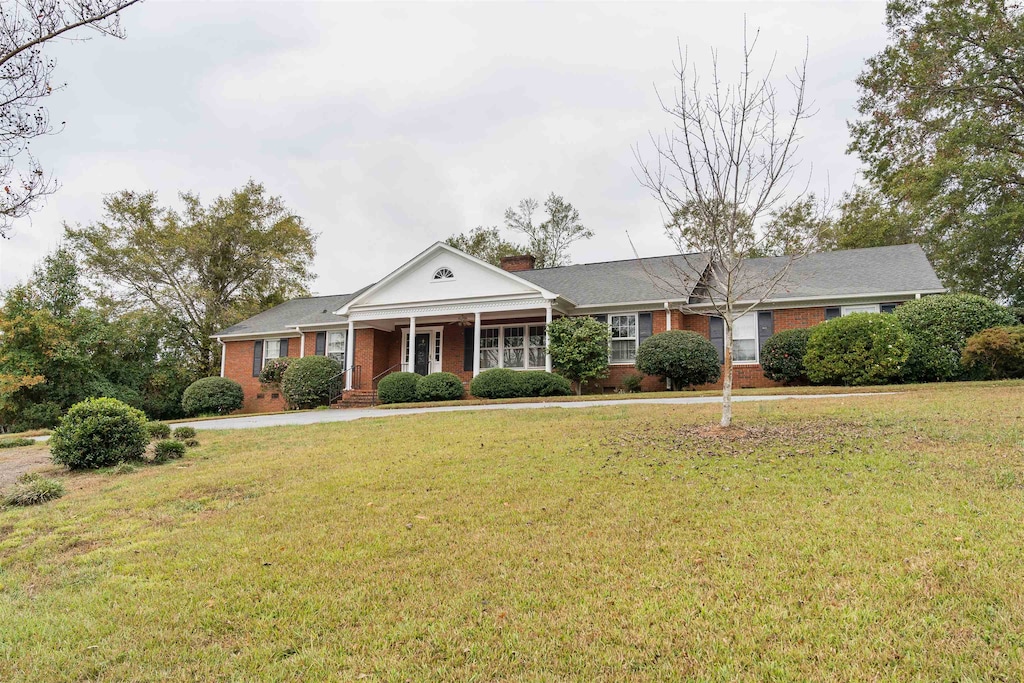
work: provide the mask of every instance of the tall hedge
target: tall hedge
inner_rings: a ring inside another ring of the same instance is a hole
[[[899,321],[892,314],[870,313],[858,313],[827,321],[812,328],[804,360],[809,380],[818,384],[851,385],[870,385],[896,382],[902,377],[912,344],[910,336],[904,331]]]
[[[920,382],[960,380],[970,378],[971,374],[962,364],[961,357],[967,339],[980,331],[994,327],[1016,325],[1016,318],[1008,309],[986,298],[970,294],[951,294],[930,296],[908,302],[896,308],[893,314],[910,336],[912,344],[904,375],[905,381]]]
[[[309,408],[326,405],[332,397],[330,395],[330,380],[342,372],[342,364],[330,357],[313,355],[292,360],[282,374],[280,383],[281,391],[289,405],[298,408]]]
[[[788,384],[804,382],[808,380],[804,360],[811,332],[811,328],[798,328],[777,332],[766,340],[760,354],[760,363],[764,376],[774,381]]]
[[[52,433],[49,443],[52,461],[73,469],[106,467],[125,461],[141,458],[150,440],[144,413],[118,400],[110,398],[95,398],[83,401],[72,406]]]
[[[226,414],[242,408],[244,400],[244,395],[241,385],[237,382],[228,378],[216,377],[207,377],[194,382],[186,388],[182,395],[181,404],[185,413],[190,416],[205,414]]]
[[[671,379],[674,388],[679,389],[683,387],[717,382],[721,373],[721,367],[715,347],[706,337],[692,331],[672,330],[653,335],[640,344],[636,357],[635,366],[642,373]]]

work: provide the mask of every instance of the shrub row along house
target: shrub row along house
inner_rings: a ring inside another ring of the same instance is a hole
[[[426,374],[442,371],[454,373],[467,383],[482,371],[494,367],[553,370],[546,349],[546,326],[554,317],[588,315],[610,327],[609,376],[590,385],[588,391],[617,390],[626,376],[633,373],[637,347],[647,337],[668,330],[690,330],[702,334],[723,351],[723,320],[704,314],[710,307],[701,300],[701,279],[686,274],[708,272],[711,263],[705,254],[678,255],[535,269],[532,256],[506,257],[498,268],[442,243],[436,243],[373,285],[350,294],[293,299],[215,334],[222,345],[221,375],[238,381],[245,390],[244,411],[276,410],[285,406],[280,394],[260,384],[259,373],[268,359],[320,355],[336,358],[345,370],[338,383],[345,404],[366,404],[381,377],[398,370]],[[785,280],[770,297],[737,322],[734,335],[735,385],[741,387],[773,386],[759,366],[760,349],[772,334],[855,312],[888,312],[903,301],[946,291],[919,245],[905,245],[814,254],[794,262]],[[786,258],[752,260],[753,268],[783,267]],[[666,389],[665,379],[645,376],[643,391]]]

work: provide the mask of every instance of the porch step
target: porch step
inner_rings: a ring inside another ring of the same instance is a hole
[[[373,406],[375,403],[375,392],[368,390],[354,390],[345,392],[342,397],[331,404],[330,408],[364,408]]]

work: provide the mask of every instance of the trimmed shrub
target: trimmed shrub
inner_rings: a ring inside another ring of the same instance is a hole
[[[293,359],[281,376],[281,391],[289,405],[298,408],[311,408],[330,403],[330,381],[344,370],[340,362],[326,356],[308,356]]]
[[[526,395],[519,372],[504,368],[493,368],[482,372],[470,382],[470,391],[473,396],[492,399],[499,398],[513,398]]]
[[[897,381],[902,377],[912,344],[910,337],[892,314],[870,313],[856,313],[816,325],[811,331],[804,360],[808,378],[816,384],[855,385],[885,384]]]
[[[216,377],[207,377],[194,382],[186,388],[182,395],[181,405],[186,414],[191,416],[205,414],[226,414],[242,408],[244,395],[241,385],[237,382],[228,378]]]
[[[385,376],[378,382],[377,395],[379,401],[385,404],[415,402],[417,398],[417,386],[421,375],[410,372],[395,372]]]
[[[457,375],[447,372],[438,372],[419,377],[416,384],[416,401],[445,401],[462,399],[464,392],[462,382]]]
[[[155,445],[154,456],[154,462],[164,462],[171,459],[177,459],[183,457],[186,451],[186,445],[182,441],[166,439],[158,441]]]
[[[760,354],[760,363],[765,377],[774,381],[789,384],[806,382],[808,380],[804,363],[804,358],[807,348],[807,343],[811,333],[811,328],[801,328],[777,332],[766,340]]]
[[[196,429],[190,426],[182,426],[174,428],[173,432],[173,439],[180,440],[194,438],[196,437]]]
[[[1006,326],[984,330],[970,337],[967,341],[962,354],[962,363],[967,370],[985,379],[999,379],[1024,378],[1024,326]]]
[[[37,442],[33,439],[21,437],[17,437],[15,438],[10,438],[0,439],[0,449],[19,447],[30,446]]]
[[[517,372],[519,387],[519,397],[567,396],[573,394],[571,383],[566,378],[559,375],[541,370]]]
[[[653,335],[642,342],[639,347],[635,363],[636,367],[641,373],[672,379],[672,386],[677,389],[682,387],[717,382],[721,373],[721,367],[716,349],[710,341],[701,335],[692,331],[672,330]]]
[[[622,385],[624,391],[628,393],[639,393],[642,389],[642,384],[644,377],[643,373],[633,372],[623,378]]]
[[[3,495],[2,504],[6,506],[26,506],[40,504],[63,496],[65,492],[65,486],[59,481],[41,476],[37,473],[25,473],[19,477],[14,486]]]
[[[150,436],[150,440],[156,440],[169,438],[171,434],[171,429],[169,425],[158,421],[151,421],[146,424],[146,428]]]
[[[962,380],[970,378],[970,374],[963,366],[961,361],[963,349],[969,337],[983,330],[995,327],[1016,325],[1016,319],[1008,309],[984,297],[969,294],[932,295],[897,306],[893,314],[910,336],[912,344],[904,375],[905,380],[916,382]]]
[[[588,381],[608,376],[608,364],[610,333],[608,325],[588,316],[556,318],[547,326],[548,352],[552,359],[553,366],[562,376],[577,384],[577,393],[582,393],[583,386]]]
[[[261,370],[258,378],[261,384],[272,386],[279,386],[285,371],[289,365],[292,359],[289,357],[267,359]]]
[[[199,440],[194,438],[190,438],[183,441],[184,445],[188,448],[194,448],[200,446]]]
[[[73,469],[106,467],[125,461],[141,458],[150,439],[146,426],[146,418],[142,412],[115,399],[107,398],[93,398],[73,405],[54,430],[49,441],[52,460]]]

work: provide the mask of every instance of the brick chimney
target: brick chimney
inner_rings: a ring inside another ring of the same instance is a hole
[[[513,256],[501,257],[500,264],[501,268],[509,272],[516,272],[534,269],[536,260],[534,256],[530,254],[522,254]]]

